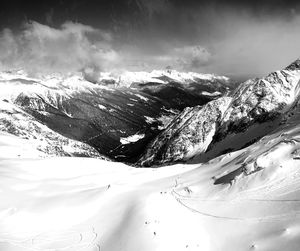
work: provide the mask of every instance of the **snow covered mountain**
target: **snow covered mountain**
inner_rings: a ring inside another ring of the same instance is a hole
[[[0,250],[11,251],[44,250],[71,251],[92,251],[96,250],[111,251],[134,251],[171,250],[175,251],[192,250],[214,251],[227,250],[236,250],[241,251],[252,250],[293,251],[298,250],[300,243],[300,205],[299,201],[300,191],[299,153],[300,149],[300,107],[298,102],[294,102],[292,96],[282,94],[287,107],[295,103],[293,111],[286,114],[284,121],[265,136],[256,142],[240,150],[222,155],[205,163],[190,165],[182,164],[167,166],[160,168],[135,168],[119,163],[90,158],[39,158],[33,155],[29,158],[24,157],[20,158],[9,155],[9,153],[22,153],[27,142],[25,139],[18,139],[10,134],[0,132]],[[227,103],[226,98],[212,102],[224,108]],[[295,77],[297,69],[285,69]],[[218,114],[224,114],[223,110],[218,110]]]
[[[232,95],[220,98],[210,102],[202,107],[198,106],[191,108],[187,108],[173,120],[163,132],[149,145],[147,150],[138,163],[143,165],[149,166],[171,162],[193,159],[197,161],[203,162],[218,156],[227,152],[238,150],[256,141],[281,124],[289,114],[293,112],[298,101],[300,88],[300,61],[298,60],[283,70],[274,72],[262,79],[252,79],[247,81],[240,85]]]
[[[129,87],[136,84],[145,84],[152,83],[163,84],[167,84],[173,82],[184,84],[199,83],[199,82],[208,83],[214,82],[216,83],[220,83],[224,85],[231,84],[231,80],[228,77],[211,74],[205,74],[190,72],[179,72],[175,70],[155,70],[151,72],[143,72],[145,71],[137,72],[132,72],[126,71],[122,73],[118,74],[110,73],[102,73],[95,81],[97,82]]]
[[[32,82],[3,80],[0,105],[2,122],[0,136],[0,251],[50,250],[67,251],[115,251],[192,250],[214,251],[233,250],[244,251],[249,250],[296,251],[300,245],[300,174],[299,170],[300,152],[300,110],[299,93],[300,59],[283,70],[273,73],[262,79],[250,80],[244,83],[232,94],[213,100],[202,107],[186,108],[160,135],[162,142],[166,141],[162,135],[170,135],[168,139],[174,148],[157,147],[153,150],[165,153],[166,148],[174,151],[174,160],[195,157],[191,162],[157,168],[136,168],[119,163],[93,158],[83,158],[47,157],[33,145],[31,139],[41,141],[46,131],[52,135],[56,134],[19,106],[13,103],[20,96],[20,88],[24,93],[32,95],[30,88],[44,90],[40,82],[33,87]],[[22,103],[27,101],[43,108],[44,104],[37,99],[22,99]],[[138,135],[134,137],[121,138],[124,144],[140,139]],[[74,116],[69,110],[58,106],[58,110]],[[161,157],[157,162],[153,157],[152,163],[164,163]],[[192,161],[203,163],[191,164]],[[48,143],[55,144],[56,140]]]
[[[129,88],[123,85],[109,85],[101,83],[93,83],[86,81],[82,75],[75,75],[68,77],[55,74],[32,78],[22,71],[0,73],[0,83],[2,91],[0,95],[0,99],[7,104],[14,106],[32,119],[47,126],[51,130],[71,140],[75,140],[91,146],[103,155],[115,160],[131,162],[135,162],[140,154],[145,150],[145,146],[167,125],[169,121],[183,109],[188,106],[202,105],[216,98],[229,90],[229,80],[224,77],[212,77],[208,79],[203,76],[202,82],[171,82],[159,80],[157,84],[147,83],[145,76],[138,83],[133,79]],[[220,79],[212,84],[211,78]],[[196,80],[192,73],[190,79]],[[15,123],[10,118],[10,124]],[[185,79],[190,75],[186,74]]]

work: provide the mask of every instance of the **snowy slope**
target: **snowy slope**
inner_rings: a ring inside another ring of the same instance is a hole
[[[271,75],[264,79],[245,83],[234,95],[241,104],[233,106],[232,97],[225,97],[213,101],[201,109],[199,107],[186,109],[183,114],[185,121],[176,120],[178,124],[202,127],[207,133],[199,147],[207,147],[207,139],[211,140],[211,135],[218,127],[224,143],[227,139],[222,132],[226,131],[231,134],[236,134],[244,144],[247,138],[244,134],[247,130],[227,125],[227,121],[240,121],[240,118],[248,118],[247,125],[253,125],[251,133],[262,129],[266,121],[256,117],[259,111],[264,115],[263,109],[269,113],[274,110],[281,114],[279,122],[252,144],[239,150],[224,154],[200,164],[182,164],[167,166],[160,168],[134,168],[123,164],[92,158],[69,158],[63,157],[41,158],[40,153],[28,139],[17,137],[8,132],[0,132],[0,251],[26,251],[30,250],[47,251],[116,251],[189,250],[218,251],[231,250],[244,251],[248,250],[289,251],[298,250],[300,245],[300,174],[299,170],[300,152],[300,104],[297,99],[298,93],[298,70],[300,62],[297,61],[286,69]],[[28,114],[18,110],[14,116],[21,117],[20,123],[29,119]],[[3,111],[10,111],[17,108],[8,102],[2,101]],[[197,125],[191,115],[195,108],[202,126]],[[222,128],[214,119],[221,117],[225,121]],[[125,142],[137,140],[139,136],[124,138]],[[206,115],[213,127],[204,124]],[[188,136],[179,143],[183,145],[191,138]]]
[[[221,156],[205,164],[167,166],[159,169],[145,168],[134,169],[123,164],[88,158],[15,159],[6,157],[6,151],[0,151],[0,250],[10,251],[45,250],[69,251],[77,250],[82,251],[107,250],[111,251],[194,250],[214,251],[233,250],[282,250],[291,251],[298,250],[300,243],[300,191],[299,153],[300,145],[300,131],[298,126],[300,119],[300,109],[298,105],[286,122],[275,131],[254,144],[242,150]],[[9,136],[0,134],[0,148],[5,147]],[[22,145],[11,143],[16,152],[21,151]]]

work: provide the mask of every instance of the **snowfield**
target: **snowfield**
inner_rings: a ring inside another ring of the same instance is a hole
[[[24,140],[18,139],[6,133],[0,133],[0,198],[0,250],[10,251],[41,250],[131,250],[213,250],[298,250],[300,243],[300,173],[299,169],[300,133],[298,126],[300,114],[294,113],[282,127],[245,149],[223,155],[204,164],[166,166],[158,169],[150,168],[134,168],[125,165],[92,158],[74,158],[62,157],[41,159],[35,156],[35,149]],[[13,151],[17,156],[10,155]]]
[[[143,134],[137,134],[124,138],[120,138],[121,145],[122,144],[129,144],[133,142],[136,142],[141,139],[145,137],[145,135]]]

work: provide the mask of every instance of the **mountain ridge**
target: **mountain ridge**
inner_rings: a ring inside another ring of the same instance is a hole
[[[224,85],[220,82],[211,82],[212,75],[198,82],[191,75],[188,79],[193,83],[184,81],[180,83],[174,82],[174,79],[162,81],[158,80],[156,84],[145,82],[133,82],[128,86],[120,84],[102,84],[98,82],[94,83],[86,80],[82,74],[65,77],[58,74],[45,75],[38,78],[31,78],[26,72],[21,71],[0,72],[0,83],[2,90],[0,98],[16,106],[52,130],[69,139],[76,140],[91,146],[107,157],[118,161],[135,162],[146,146],[168,123],[173,117],[186,107],[204,104],[222,95],[229,90],[229,80],[223,77],[227,81]],[[156,71],[156,76],[166,71]],[[173,72],[168,72],[176,75],[181,74]],[[188,73],[183,74],[187,79]]]
[[[181,119],[185,120],[187,116],[185,112],[181,113],[155,140],[150,143],[146,151],[137,164],[145,166],[159,165],[172,162],[182,161],[186,161],[199,154],[198,161],[202,162],[218,156],[219,154],[230,151],[237,150],[242,146],[238,139],[239,135],[243,135],[244,139],[243,146],[260,138],[278,126],[281,120],[280,116],[284,117],[285,113],[289,111],[298,100],[300,87],[300,77],[299,60],[297,60],[283,70],[274,72],[261,79],[251,79],[241,84],[228,98],[227,106],[224,113],[221,117],[215,116],[212,121],[204,118],[211,115],[205,112],[208,106],[212,105],[214,114],[219,108],[215,100],[203,106],[203,108],[195,107],[189,110],[189,120],[194,120],[194,122],[184,126],[177,122]],[[259,131],[259,128],[251,131],[250,128],[256,125],[262,125],[263,130]],[[194,129],[195,125],[200,130],[195,138]],[[203,124],[210,124],[209,130],[204,128]],[[225,143],[222,142],[225,138],[233,138]],[[233,148],[229,148],[228,143],[233,144]],[[199,113],[204,113],[199,119]],[[217,152],[212,152],[217,148]],[[235,143],[238,147],[234,147]],[[213,136],[207,137],[212,134]]]

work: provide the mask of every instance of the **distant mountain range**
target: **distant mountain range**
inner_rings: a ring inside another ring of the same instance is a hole
[[[251,79],[241,84],[233,91],[234,84],[226,77],[208,74],[188,73],[181,73],[173,70],[145,72],[127,72],[113,78],[111,73],[102,73],[97,82],[92,83],[86,80],[83,75],[75,75],[68,77],[53,74],[31,79],[24,71],[12,72],[1,72],[0,79],[2,88],[1,97],[3,106],[2,113],[2,130],[13,131],[15,135],[26,135],[32,126],[23,127],[23,132],[17,125],[21,123],[6,114],[13,114],[16,119],[21,113],[25,120],[45,125],[47,129],[65,139],[79,141],[82,148],[89,152],[88,146],[94,148],[99,155],[114,160],[127,162],[145,166],[159,165],[181,161],[198,162],[204,162],[225,153],[238,150],[255,142],[268,133],[278,127],[295,108],[299,98],[299,59],[283,70],[274,72],[261,79]]]
[[[211,82],[215,83],[228,84],[232,82],[228,77],[211,74],[204,74],[192,72],[179,72],[175,70],[155,70],[151,72],[143,72],[145,71],[138,72],[124,72],[119,74],[115,74],[107,72],[101,74],[96,81],[102,83],[113,83],[120,86],[124,86],[128,87],[133,86],[136,84],[147,84],[151,83],[162,84],[167,84],[173,82],[184,84],[201,83],[207,83]]]
[[[21,112],[36,122],[46,125],[51,132],[56,133],[69,140],[76,140],[92,147],[98,151],[101,156],[105,156],[113,160],[124,161],[133,163],[139,160],[139,156],[146,150],[146,146],[167,126],[169,122],[185,108],[204,104],[223,95],[231,90],[233,84],[228,78],[209,74],[187,73],[182,73],[175,71],[154,71],[150,73],[142,72],[127,72],[115,77],[110,73],[103,73],[96,82],[88,82],[83,74],[79,74],[66,77],[58,74],[42,75],[38,78],[29,77],[24,71],[0,72],[0,82],[2,90],[0,97],[2,101],[11,106],[13,110]],[[3,120],[15,126],[12,118],[7,116],[5,108],[2,112]],[[14,133],[18,136],[24,135],[20,130]],[[3,130],[7,130],[4,125]]]

